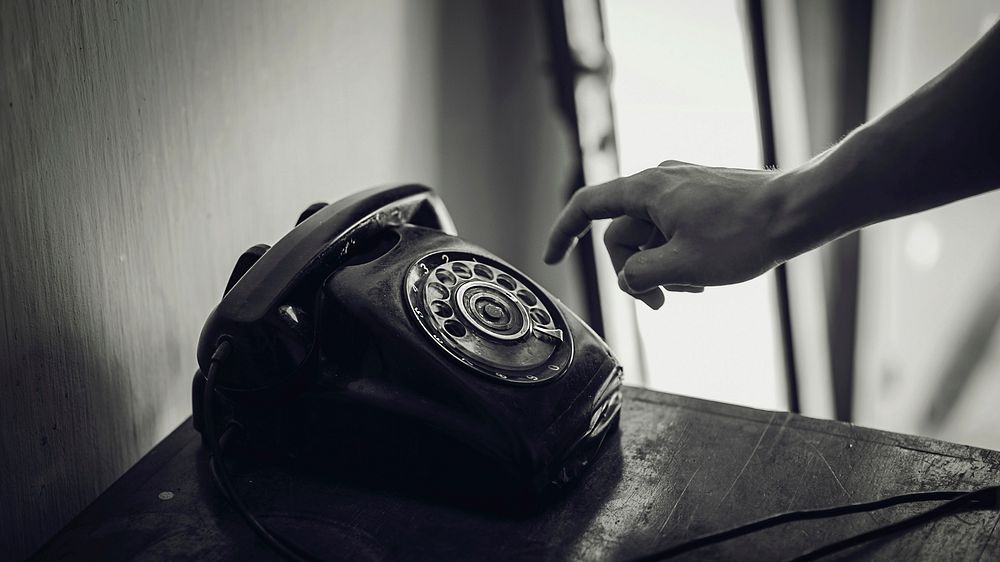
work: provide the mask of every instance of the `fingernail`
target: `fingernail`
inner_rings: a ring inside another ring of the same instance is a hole
[[[579,237],[575,237],[571,239],[571,240],[565,251],[560,255],[558,259],[562,260],[561,259],[573,251],[576,247],[579,241]]]
[[[569,253],[571,253],[577,244],[577,239],[575,238],[570,241],[565,249],[561,251],[559,251],[558,247],[551,247],[547,248],[543,259],[544,262],[551,265],[558,263],[564,259]]]

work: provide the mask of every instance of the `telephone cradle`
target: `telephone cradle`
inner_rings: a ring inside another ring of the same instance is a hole
[[[443,203],[429,188],[413,184],[370,189],[329,205],[313,204],[273,247],[255,246],[239,257],[221,302],[210,314],[201,333],[193,392],[194,424],[203,437],[218,440],[226,427],[239,427],[246,441],[298,458],[327,458],[332,465],[380,475],[388,465],[404,466],[407,472],[430,472],[528,496],[541,496],[574,480],[595,459],[606,437],[619,426],[622,368],[604,341],[568,308],[517,269],[487,251],[458,237]]]

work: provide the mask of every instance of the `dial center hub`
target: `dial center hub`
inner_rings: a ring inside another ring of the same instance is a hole
[[[502,319],[504,315],[503,310],[498,306],[491,302],[489,302],[484,305],[483,310],[484,315],[490,320],[496,321]]]

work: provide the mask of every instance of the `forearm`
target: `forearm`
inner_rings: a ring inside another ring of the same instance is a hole
[[[856,130],[839,144],[800,167],[778,175],[771,190],[775,241],[786,259],[864,226],[943,204],[1000,187],[1000,28],[995,28],[954,65],[882,117]]]

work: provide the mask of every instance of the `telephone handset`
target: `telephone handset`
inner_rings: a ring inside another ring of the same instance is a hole
[[[295,455],[330,447],[360,466],[381,462],[403,450],[466,474],[490,475],[512,487],[535,494],[569,482],[593,459],[607,435],[617,426],[621,401],[621,367],[605,343],[582,320],[525,275],[489,252],[456,236],[445,207],[429,188],[415,184],[367,190],[330,205],[311,206],[293,229],[272,247],[254,246],[239,259],[222,300],[208,318],[201,335],[198,352],[199,370],[194,379],[194,423],[204,433],[208,413],[215,425],[237,423],[251,437],[289,449]],[[210,368],[216,373],[208,394],[202,399]],[[224,345],[228,352],[225,362],[216,362],[217,349]]]

